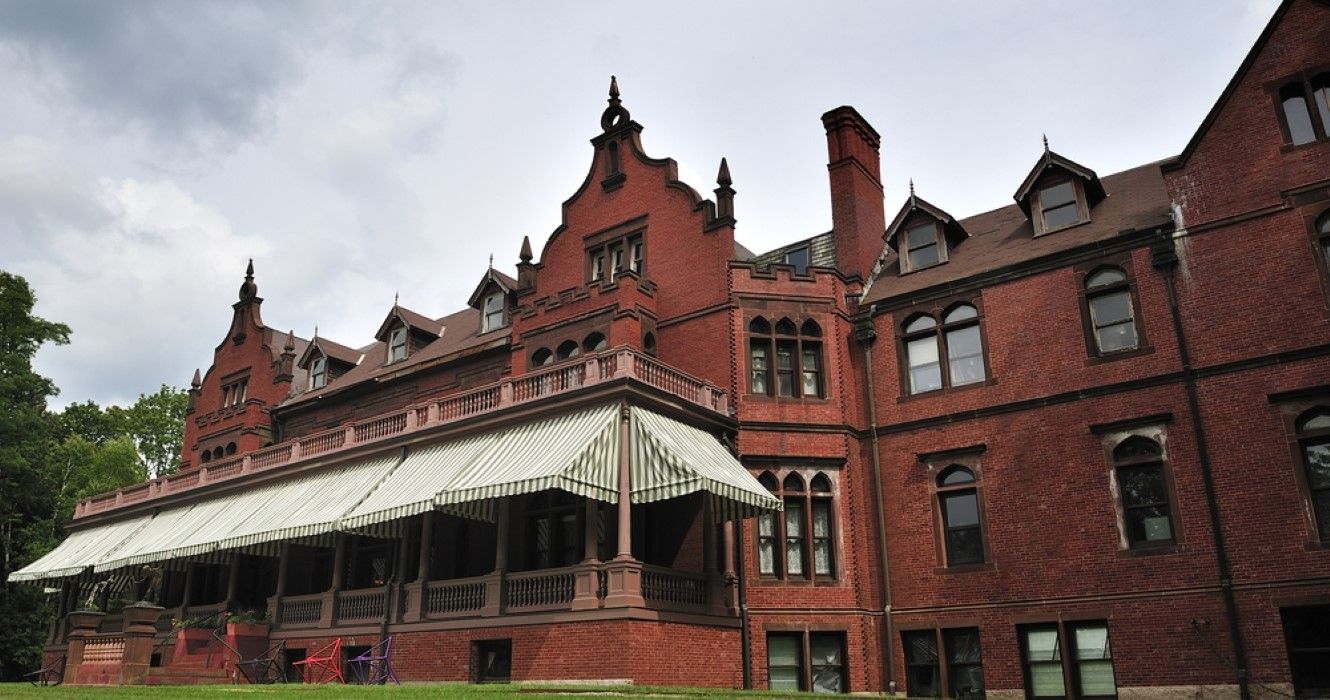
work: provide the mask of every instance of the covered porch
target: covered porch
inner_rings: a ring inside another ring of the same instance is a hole
[[[61,617],[50,634],[52,647],[66,643],[69,613],[85,607],[91,595],[104,611],[117,588],[125,600],[155,597],[165,609],[157,628],[165,631],[170,621],[247,610],[265,614],[275,638],[304,638],[332,634],[377,634],[490,625],[533,625],[625,618],[736,626],[735,521],[781,507],[746,471],[713,433],[641,406],[617,401],[395,450],[324,466],[77,531],[55,551],[10,578],[59,585]],[[115,636],[123,626],[118,615],[101,618],[96,634]],[[145,564],[161,571],[159,593],[152,597],[142,572]]]

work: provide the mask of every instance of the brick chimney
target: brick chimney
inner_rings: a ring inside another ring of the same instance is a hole
[[[879,154],[880,136],[852,106],[842,106],[821,115],[827,135],[829,160],[828,164],[837,268],[848,275],[859,275],[866,280],[882,248],[885,229],[885,218]]]

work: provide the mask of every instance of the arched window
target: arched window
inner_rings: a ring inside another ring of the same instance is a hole
[[[1314,516],[1316,529],[1321,543],[1330,542],[1330,407],[1317,407],[1306,412],[1295,422],[1304,465],[1306,485]]]
[[[236,453],[237,449],[236,443],[231,442],[226,445],[225,450],[225,454],[228,456],[234,455]]]
[[[1300,81],[1287,84],[1279,90],[1279,95],[1285,123],[1291,143],[1296,146],[1316,140],[1316,136],[1306,95],[1304,86]]]
[[[1096,354],[1103,355],[1135,349],[1139,346],[1139,336],[1133,306],[1130,280],[1123,269],[1105,265],[1087,275],[1084,282],[1083,295],[1091,337]]]
[[[545,366],[552,364],[554,360],[554,354],[547,348],[542,347],[536,350],[532,356],[532,366],[538,367]]]
[[[655,335],[649,332],[643,336],[643,346],[644,352],[650,356],[655,357],[657,354],[657,343]]]
[[[901,329],[908,375],[906,379],[910,395],[981,382],[987,378],[979,314],[975,305],[962,303],[951,307],[942,315],[943,323],[939,326],[932,315],[919,314],[909,318]]]
[[[1173,543],[1175,539],[1167,475],[1165,471],[1162,448],[1156,441],[1140,436],[1132,436],[1120,443],[1113,451],[1114,466],[1127,544],[1132,549]]]
[[[749,322],[749,364],[751,393],[792,397],[824,397],[821,333],[820,326],[811,319],[805,320],[801,327],[789,318],[782,318],[775,324],[774,333],[771,324],[763,317],[756,317]]]
[[[936,493],[938,512],[940,516],[945,567],[984,563],[985,551],[978,489],[979,483],[974,471],[961,465],[953,465],[940,473],[936,481]]]
[[[763,472],[758,481],[784,503],[784,512],[760,515],[758,526],[759,573],[765,576],[789,579],[827,579],[835,576],[833,489],[831,481],[825,474],[817,473],[807,482],[797,472],[790,472],[780,483],[771,472]]]
[[[586,337],[583,342],[583,350],[587,352],[595,352],[606,349],[608,345],[606,337],[602,334],[598,332],[593,332]]]
[[[200,457],[202,463],[207,463],[211,461],[211,450],[203,450]]]
[[[580,355],[580,349],[576,341],[568,340],[559,345],[556,352],[558,360],[566,360]]]

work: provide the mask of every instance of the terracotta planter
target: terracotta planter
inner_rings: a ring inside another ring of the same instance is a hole
[[[72,631],[81,631],[96,632],[100,626],[101,620],[105,617],[105,613],[97,611],[81,610],[68,613],[68,618]]]
[[[228,637],[268,637],[270,632],[270,625],[267,623],[256,623],[228,622],[226,626],[226,633]]]
[[[148,603],[140,602],[126,606],[123,610],[124,627],[126,631],[134,627],[143,627],[155,629],[157,623],[164,611],[162,607]]]

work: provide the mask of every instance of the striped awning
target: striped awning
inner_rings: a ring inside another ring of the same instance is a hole
[[[9,575],[8,580],[12,582],[30,582],[47,581],[75,575],[114,555],[116,551],[152,520],[152,515],[143,515],[134,518],[106,524],[74,532],[53,550],[36,561]]]
[[[163,510],[113,555],[96,563],[95,570],[99,572],[132,565],[184,557],[193,557],[220,550],[241,548],[262,543],[320,535],[334,531],[341,516],[351,509],[400,462],[400,456],[373,458],[323,470],[289,480]]]
[[[632,445],[630,496],[633,503],[646,503],[674,498],[700,491],[706,492],[712,501],[719,520],[740,519],[782,509],[782,503],[757,481],[716,437],[696,428],[635,406],[631,409]]]

